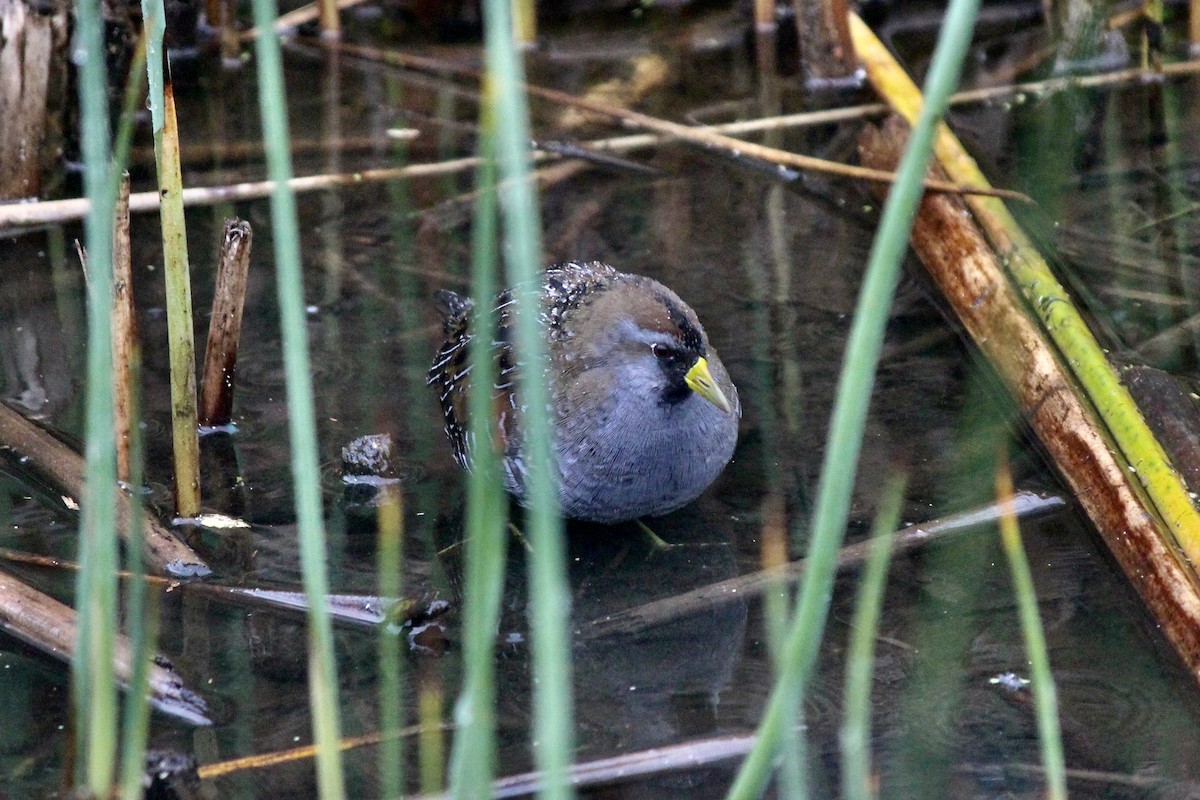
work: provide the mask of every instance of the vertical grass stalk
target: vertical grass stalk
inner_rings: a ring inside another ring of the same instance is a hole
[[[876,795],[872,787],[870,749],[870,732],[871,692],[875,638],[877,633],[891,548],[891,534],[897,527],[906,482],[904,476],[894,476],[886,486],[871,534],[871,546],[861,579],[857,603],[852,622],[851,638],[848,648],[844,689],[843,718],[839,736],[841,755],[841,795],[848,800],[869,800]]]
[[[897,179],[888,196],[873,246],[845,355],[821,475],[808,556],[809,570],[800,591],[798,606],[785,645],[784,670],[772,692],[758,730],[758,741],[744,762],[729,793],[730,799],[749,800],[760,795],[770,776],[775,755],[785,728],[792,725],[812,672],[825,625],[836,570],[837,552],[842,542],[868,407],[887,319],[930,156],[933,134],[956,83],[969,42],[980,0],[953,0],[949,6],[925,86],[925,102],[899,167]]]
[[[80,617],[78,642],[73,665],[73,698],[78,762],[84,767],[73,780],[97,797],[109,795],[115,770],[117,698],[113,658],[117,624],[117,549],[115,487],[115,436],[113,421],[111,326],[111,263],[114,196],[110,175],[109,126],[101,10],[97,0],[79,0],[76,7],[75,58],[78,65],[81,118],[81,147],[84,164],[84,187],[92,208],[85,222],[90,277],[87,287],[87,383],[85,401],[85,485],[80,524],[80,569],[76,586],[76,604]]]
[[[557,800],[574,796],[565,779],[573,748],[572,674],[567,626],[571,609],[564,564],[565,552],[552,461],[548,408],[549,399],[545,376],[546,353],[539,322],[538,293],[541,265],[540,221],[533,183],[528,180],[530,129],[526,98],[522,89],[524,70],[513,43],[510,0],[488,0],[485,4],[485,58],[489,79],[494,82],[497,132],[496,148],[500,168],[508,274],[517,302],[514,339],[519,360],[523,363],[518,389],[529,412],[523,416],[525,462],[528,470],[528,497],[527,532],[532,546],[530,604],[533,638],[534,738],[536,766],[545,774],[540,796]]]
[[[1002,545],[1009,565],[1031,672],[1031,680],[1043,766],[1048,784],[1045,796],[1050,800],[1067,800],[1064,752],[1058,717],[1056,689],[1050,668],[1046,643],[1039,616],[1036,593],[1013,508],[1013,483],[1005,452],[1001,450],[995,477],[996,494],[1001,510],[999,525]]]
[[[507,502],[500,479],[499,458],[492,429],[492,387],[496,381],[497,366],[491,343],[496,339],[496,315],[493,308],[499,259],[495,152],[496,130],[492,81],[487,81],[481,115],[479,152],[482,160],[477,172],[477,196],[472,236],[473,260],[473,293],[476,298],[470,356],[471,391],[469,412],[473,467],[468,479],[466,525],[463,631],[464,682],[455,709],[456,736],[451,765],[451,795],[460,800],[488,796],[495,768],[495,699],[494,648],[502,597],[507,545]]]
[[[314,412],[303,294],[298,222],[294,195],[288,184],[292,173],[281,51],[274,23],[277,13],[273,0],[253,0],[254,19],[260,33],[256,40],[260,109],[270,179],[276,183],[271,196],[272,223],[288,402],[292,468],[303,577],[308,604],[309,656],[309,690],[317,757],[318,789],[324,800],[339,800],[345,797],[341,752],[339,748],[340,728],[336,664],[334,660],[332,628],[327,609],[328,583]]]

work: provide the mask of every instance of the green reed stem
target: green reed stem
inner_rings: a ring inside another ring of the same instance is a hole
[[[845,355],[821,474],[808,557],[809,569],[800,591],[797,610],[785,645],[784,670],[774,688],[758,730],[759,741],[743,763],[728,796],[737,800],[757,798],[766,786],[785,727],[792,725],[812,673],[825,625],[836,570],[837,552],[843,539],[868,407],[883,337],[894,292],[930,156],[933,134],[956,84],[979,5],[979,0],[953,0],[949,6],[925,85],[925,103],[901,161],[897,177],[886,201],[867,269]]]
[[[843,722],[840,731],[842,796],[848,800],[869,800],[876,794],[872,789],[870,747],[870,704],[875,640],[877,632],[891,550],[892,532],[897,529],[906,480],[905,476],[897,475],[890,480],[884,491],[871,534],[872,543],[860,583],[858,599],[852,622],[851,639],[848,647],[844,694]]]
[[[325,534],[322,511],[314,412],[303,295],[298,223],[294,194],[286,183],[292,176],[287,113],[280,46],[273,24],[277,15],[274,0],[253,0],[254,19],[260,33],[256,40],[260,109],[267,155],[268,173],[275,186],[271,196],[272,225],[288,404],[294,496],[299,531],[302,571],[308,605],[309,655],[309,691],[317,756],[317,773],[320,796],[326,800],[345,798],[341,753],[339,749],[340,725],[332,628],[327,609],[328,579],[325,561]]]
[[[1002,449],[996,471],[996,495],[1001,507],[999,526],[1002,544],[1009,565],[1031,672],[1031,680],[1043,766],[1048,784],[1045,796],[1050,800],[1066,800],[1067,794],[1063,745],[1059,723],[1056,687],[1050,669],[1047,647],[1039,616],[1037,596],[1013,507],[1013,485],[1006,454]]]
[[[173,91],[169,81],[164,81],[162,45],[164,11],[163,0],[141,0],[147,35],[146,50],[158,185],[161,197],[160,214],[162,233],[169,349],[176,511],[182,517],[198,516],[200,508],[199,451],[197,424],[196,376],[190,279],[182,190],[180,149]]]
[[[87,381],[85,400],[85,486],[80,525],[80,568],[76,588],[76,605],[79,615],[79,638],[72,666],[77,752],[84,771],[74,781],[99,798],[110,793],[115,769],[117,702],[113,657],[117,628],[117,563],[115,435],[113,417],[111,327],[112,231],[115,196],[110,178],[109,126],[101,10],[96,0],[79,0],[76,7],[75,51],[78,58],[82,148],[85,192],[93,205],[85,223],[89,276],[87,287],[88,324]]]
[[[453,797],[463,799],[489,796],[495,765],[495,701],[494,644],[500,615],[506,559],[508,505],[500,479],[499,460],[492,429],[492,390],[498,369],[491,344],[495,339],[496,321],[492,299],[496,294],[496,274],[499,260],[495,154],[496,128],[493,103],[486,102],[482,105],[479,147],[481,163],[477,172],[477,197],[472,237],[473,259],[473,295],[478,299],[473,320],[470,359],[471,388],[469,413],[473,468],[468,478],[466,524],[463,636],[464,680],[455,709],[456,735],[451,763],[451,789]],[[484,86],[489,98],[494,83]]]
[[[548,388],[545,381],[546,351],[540,328],[537,290],[541,268],[540,219],[533,185],[528,179],[530,130],[527,102],[523,90],[524,70],[513,43],[510,0],[486,0],[485,11],[485,55],[488,77],[494,82],[497,131],[497,146],[502,184],[508,272],[517,300],[514,338],[519,359],[523,365],[517,388],[529,413],[522,417],[528,498],[527,531],[532,546],[530,599],[533,649],[534,721],[535,760],[544,777],[540,796],[557,800],[574,796],[565,779],[573,750],[572,672],[567,627],[571,610],[564,565],[565,551],[551,449]]]

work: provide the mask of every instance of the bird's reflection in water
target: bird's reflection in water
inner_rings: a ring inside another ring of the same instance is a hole
[[[720,732],[720,694],[732,679],[743,644],[747,619],[745,599],[689,610],[664,622],[624,625],[614,632],[593,632],[594,623],[645,603],[662,600],[736,575],[737,564],[723,516],[706,513],[695,504],[672,514],[643,521],[653,535],[635,521],[613,526],[566,522],[567,575],[571,594],[571,632],[578,761],[622,754]],[[528,768],[527,740],[532,706],[530,672],[531,650],[528,620],[527,540],[517,538],[510,541],[499,637],[497,678],[500,760],[506,774]],[[461,548],[448,547],[447,574],[459,574]],[[676,788],[681,776],[665,777],[663,789]],[[515,507],[518,532],[522,523]]]

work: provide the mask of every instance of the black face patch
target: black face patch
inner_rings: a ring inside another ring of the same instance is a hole
[[[667,311],[674,330],[669,333],[677,340],[669,345],[655,345],[652,349],[666,380],[661,399],[662,404],[674,404],[687,399],[694,394],[686,381],[687,374],[700,358],[706,355],[702,337],[698,328],[674,300],[661,291],[655,297]]]
[[[666,309],[673,325],[677,328],[682,350],[694,354],[696,358],[706,355],[700,331],[677,303],[663,292],[658,292],[655,297]]]

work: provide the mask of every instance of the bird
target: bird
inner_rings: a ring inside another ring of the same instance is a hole
[[[589,522],[612,524],[670,513],[694,501],[719,475],[733,457],[741,414],[738,392],[694,311],[675,292],[653,278],[622,272],[607,264],[597,261],[560,263],[546,268],[537,289],[540,331],[547,348],[546,372],[553,451],[552,462],[562,516]],[[450,290],[436,292],[445,335],[429,371],[428,382],[437,392],[456,463],[469,471],[473,448],[467,418],[467,398],[472,390],[468,356],[474,301]],[[496,301],[497,335],[493,344],[498,377],[493,389],[495,416],[492,431],[500,454],[506,490],[524,505],[527,501],[527,467],[521,421],[528,411],[519,396],[516,377],[521,367],[512,346],[515,294],[508,289]]]

